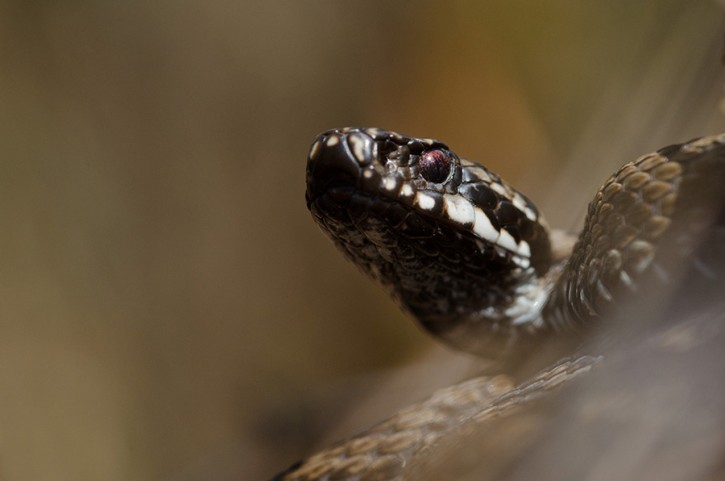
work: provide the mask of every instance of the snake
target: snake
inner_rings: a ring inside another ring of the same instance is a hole
[[[377,283],[425,330],[452,348],[494,361],[503,372],[483,375],[440,390],[424,401],[408,407],[366,431],[312,455],[277,475],[276,481],[421,479],[435,446],[458,445],[449,440],[508,421],[495,429],[508,429],[524,412],[538,409],[559,392],[609,362],[625,374],[636,357],[650,351],[649,360],[672,347],[672,330],[686,324],[661,321],[671,313],[679,321],[720,295],[725,272],[725,134],[707,136],[662,148],[623,165],[601,186],[589,204],[583,228],[577,237],[551,227],[533,202],[484,165],[463,158],[438,139],[412,137],[377,128],[328,129],[313,140],[306,165],[306,202],[315,222],[349,260]],[[720,337],[720,316],[711,314],[689,317],[689,327],[707,340]],[[583,340],[611,324],[625,334],[606,340],[611,352],[597,351]],[[660,306],[671,295],[686,307],[668,311]],[[559,346],[544,357],[536,354],[549,344]],[[518,368],[535,358],[533,373]],[[658,332],[647,319],[652,319],[663,326]],[[526,443],[518,438],[511,445],[517,448]],[[647,344],[640,339],[660,339]],[[513,372],[526,373],[522,380]]]

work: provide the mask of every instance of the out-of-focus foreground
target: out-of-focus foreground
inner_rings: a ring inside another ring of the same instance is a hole
[[[0,478],[7,480],[220,480],[265,478],[311,450],[345,415],[351,401],[367,396],[372,372],[415,359],[434,345],[375,288],[348,266],[316,229],[304,206],[304,162],[310,140],[320,130],[347,125],[375,125],[419,136],[438,136],[464,157],[483,161],[538,202],[552,224],[576,229],[592,192],[617,166],[657,147],[725,129],[718,103],[721,93],[722,12],[713,1],[669,0],[594,2],[442,2],[274,2],[126,1],[29,2],[5,0],[0,6],[0,217],[3,227],[0,233]],[[398,397],[350,423],[359,428],[392,410],[430,387],[454,381],[445,377],[397,383]],[[460,359],[440,351],[440,359]]]

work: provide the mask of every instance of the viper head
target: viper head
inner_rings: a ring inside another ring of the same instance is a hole
[[[505,312],[519,295],[515,289],[546,272],[551,264],[550,244],[547,230],[537,210],[530,201],[481,165],[462,159],[444,143],[434,139],[409,137],[385,130],[366,128],[345,128],[323,132],[312,142],[307,165],[307,205],[317,222],[349,259],[378,281],[428,329],[440,334],[467,320],[503,329],[517,314]]]

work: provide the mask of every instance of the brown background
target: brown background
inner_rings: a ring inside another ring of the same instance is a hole
[[[358,429],[434,386],[452,381],[453,371],[469,361],[440,349],[401,315],[387,298],[341,259],[312,223],[303,202],[305,154],[313,136],[323,129],[346,125],[373,125],[446,140],[462,156],[481,160],[538,201],[553,225],[577,229],[592,191],[621,163],[661,146],[725,128],[721,109],[722,12],[714,1],[677,0],[424,2],[346,1],[5,1],[0,4],[0,347],[0,478],[8,480],[199,480],[264,479],[328,439]],[[376,388],[384,392],[357,417],[356,401],[369,398]],[[387,380],[386,369],[408,365],[394,380]]]

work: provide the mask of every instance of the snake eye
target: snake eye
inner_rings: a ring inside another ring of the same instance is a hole
[[[430,182],[437,183],[443,182],[449,175],[451,168],[451,157],[448,151],[440,149],[425,151],[420,157],[419,164],[421,174],[424,179]]]

